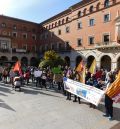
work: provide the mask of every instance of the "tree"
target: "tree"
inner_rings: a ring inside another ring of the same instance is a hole
[[[53,50],[45,52],[43,61],[40,62],[39,67],[46,67],[48,66],[53,67],[57,67],[59,65],[63,65],[65,63],[64,60],[54,51]]]

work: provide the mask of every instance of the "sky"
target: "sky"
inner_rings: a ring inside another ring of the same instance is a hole
[[[3,15],[12,17],[21,19],[34,22],[38,23],[42,23],[41,22],[46,20],[51,17],[65,10],[66,9],[67,9],[74,4],[75,4],[81,1],[82,0],[0,0],[0,15]]]

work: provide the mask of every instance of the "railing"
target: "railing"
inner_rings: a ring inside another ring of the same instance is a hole
[[[4,49],[0,48],[0,52],[5,53],[9,53],[10,51],[10,49]]]
[[[118,45],[115,43],[117,42],[104,42],[100,43],[96,43],[95,45],[95,49],[96,48],[109,47],[110,47]]]

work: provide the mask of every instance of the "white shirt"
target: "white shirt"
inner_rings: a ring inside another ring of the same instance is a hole
[[[39,70],[35,70],[34,73],[34,77],[41,77],[42,73],[43,72]]]

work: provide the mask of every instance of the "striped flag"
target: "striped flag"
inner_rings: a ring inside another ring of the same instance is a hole
[[[96,72],[96,60],[94,59],[89,69],[89,71],[91,74],[95,74]]]
[[[106,93],[113,101],[117,103],[120,102],[120,70],[116,79],[107,90]]]
[[[82,60],[79,64],[77,68],[76,69],[76,70],[79,74],[80,78],[80,82],[83,83],[85,83],[85,71],[86,69],[84,61]]]

